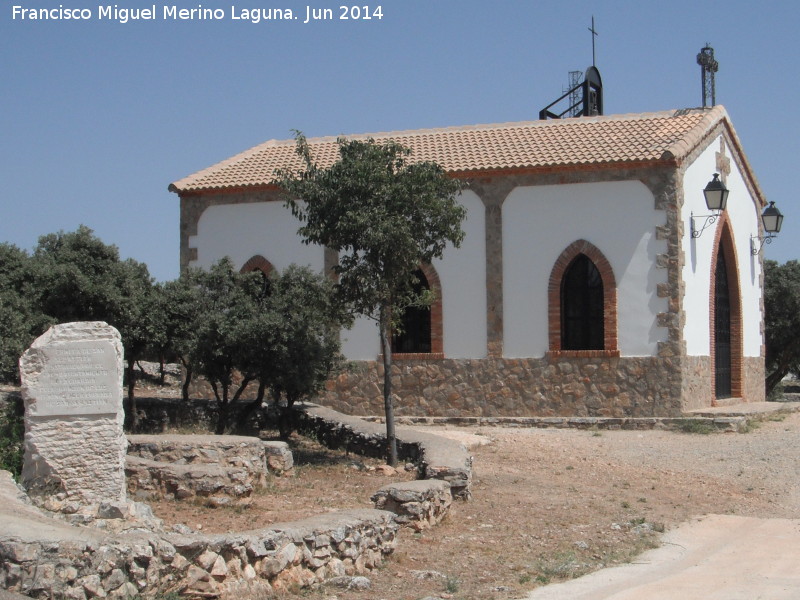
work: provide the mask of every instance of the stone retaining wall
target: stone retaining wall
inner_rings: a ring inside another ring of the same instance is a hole
[[[391,512],[370,509],[327,513],[299,521],[236,534],[215,535],[152,533],[111,534],[91,527],[72,527],[34,508],[6,471],[0,471],[0,518],[5,523],[0,535],[0,588],[38,598],[68,598],[81,599],[103,597],[123,599],[175,592],[191,597],[259,597],[273,590],[294,590],[340,576],[366,573],[380,565],[386,555],[393,551],[399,526]]]
[[[38,598],[129,598],[174,592],[198,598],[258,597],[277,590],[296,590],[334,578],[367,573],[381,564],[385,556],[394,550],[398,530],[403,523],[418,530],[440,521],[447,514],[452,496],[470,497],[471,459],[462,445],[433,435],[398,428],[399,445],[405,458],[419,461],[422,476],[441,480],[406,482],[380,489],[372,500],[399,513],[375,509],[331,512],[294,522],[236,534],[204,535],[167,533],[159,530],[111,533],[125,527],[103,525],[99,518],[92,521],[93,527],[75,527],[33,507],[24,492],[14,484],[9,472],[0,471],[0,521],[8,524],[0,533],[0,588]],[[245,471],[265,459],[256,457],[255,442],[221,441],[227,449],[186,442],[181,436],[152,440],[145,436],[132,436],[133,462],[155,464],[154,458],[184,462],[171,468],[225,467]],[[325,438],[380,455],[386,450],[381,426],[319,407],[307,407],[300,422]],[[219,461],[228,465],[205,464],[203,460]]]
[[[435,525],[448,515],[452,499],[449,482],[438,480],[419,480],[387,485],[379,489],[371,498],[377,509],[391,511],[397,515],[396,521],[401,524],[410,526],[419,531]]]
[[[664,429],[681,430],[687,422],[701,419],[710,427],[722,432],[739,432],[747,428],[748,417],[725,415],[714,416],[691,414],[681,417],[621,418],[589,417],[414,417],[399,417],[396,423],[410,425],[446,425],[492,427],[527,428],[590,429],[625,430],[639,430]]]
[[[214,507],[229,504],[231,499],[239,499],[248,498],[256,487],[249,472],[241,468],[227,468],[219,465],[199,464],[173,464],[154,461],[134,456],[127,456],[125,472],[128,494],[134,499],[141,501],[164,497],[177,500],[184,500],[195,496],[207,498]]]
[[[128,435],[128,455],[153,461],[178,465],[205,464],[244,470],[253,481],[254,485],[263,485],[267,472],[264,442],[258,438],[245,436],[211,435]]]
[[[422,479],[439,479],[449,483],[451,493],[454,498],[469,499],[471,494],[472,472],[472,458],[463,444],[446,438],[407,428],[398,427],[396,432],[398,456],[401,460],[417,462]],[[313,434],[324,444],[333,448],[339,448],[365,455],[386,458],[385,426],[340,413],[328,408],[311,404],[304,404],[297,407],[298,426],[300,430]]]
[[[126,465],[127,492],[139,500],[157,497],[184,499],[194,496],[205,497],[215,505],[229,504],[231,498],[243,499],[250,496],[254,488],[264,486],[268,471],[279,476],[293,468],[293,457],[285,441],[263,441],[255,437],[215,435],[174,435],[130,435]]]

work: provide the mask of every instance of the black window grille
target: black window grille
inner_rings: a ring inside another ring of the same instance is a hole
[[[563,276],[561,291],[561,350],[604,350],[604,294],[602,278],[596,266],[586,255],[580,254],[571,263]]]
[[[408,307],[401,320],[400,330],[395,332],[392,337],[392,353],[430,353],[432,348],[431,339],[431,312],[430,307]],[[415,294],[430,289],[427,279],[422,271],[418,270],[415,274],[417,279],[415,286]]]

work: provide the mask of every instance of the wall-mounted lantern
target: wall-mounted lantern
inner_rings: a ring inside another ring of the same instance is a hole
[[[770,202],[768,207],[764,210],[761,216],[763,226],[765,234],[763,237],[759,236],[751,236],[751,255],[758,255],[766,242],[768,245],[776,235],[780,232],[783,220],[783,215],[775,206],[775,202]]]
[[[691,225],[691,238],[699,238],[704,230],[715,222],[721,213],[726,207],[729,191],[726,187],[723,182],[719,180],[719,174],[715,173],[712,180],[707,184],[703,191],[707,208],[714,212],[710,215],[699,215],[695,217],[692,213],[690,217]],[[706,218],[700,230],[695,225],[695,218]]]

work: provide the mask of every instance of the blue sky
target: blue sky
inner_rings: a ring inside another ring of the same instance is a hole
[[[156,279],[170,279],[178,276],[178,197],[166,191],[169,183],[271,138],[290,138],[292,128],[317,136],[536,119],[540,110],[560,95],[571,70],[584,70],[593,61],[589,26],[594,15],[597,32],[597,65],[603,77],[606,115],[701,106],[700,72],[694,57],[709,42],[720,65],[717,75],[717,102],[726,106],[764,193],[786,216],[783,233],[765,251],[767,257],[783,262],[800,257],[797,163],[800,156],[800,84],[797,43],[798,3],[786,1],[574,1],[386,0],[369,4],[372,13],[381,5],[382,19],[339,21],[341,2],[277,0],[181,1],[155,2],[158,19],[125,23],[97,19],[99,0],[8,0],[0,10],[0,73],[2,84],[0,164],[0,239],[30,250],[42,234],[88,225],[106,242],[118,245],[122,256],[146,262]],[[89,9],[91,20],[36,21],[12,19],[14,5],[31,8]],[[232,5],[236,10],[256,8],[293,9],[301,19],[255,23],[230,18]],[[163,6],[222,8],[222,20],[163,20]],[[307,6],[333,9],[334,19],[303,24]],[[152,7],[154,0],[116,0],[120,8]]]

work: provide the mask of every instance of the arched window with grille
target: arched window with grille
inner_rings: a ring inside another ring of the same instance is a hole
[[[260,255],[256,255],[247,260],[240,270],[241,273],[257,272],[261,274],[262,278],[263,290],[263,295],[269,295],[271,291],[271,286],[269,276],[274,270],[274,267],[267,259]]]
[[[585,254],[579,254],[568,267],[563,277],[561,289],[561,316],[562,320],[561,337],[561,350],[604,350],[604,310],[603,283],[599,271],[592,261]]]
[[[551,353],[599,353],[618,356],[617,337],[617,307],[616,282],[611,265],[600,250],[588,241],[578,240],[564,250],[555,263],[551,272],[548,291],[549,345]]]
[[[415,272],[416,280],[415,291],[431,290],[435,296],[431,305],[427,307],[411,307],[406,310],[402,318],[401,325],[393,335],[391,340],[392,352],[400,358],[424,355],[429,357],[443,357],[442,292],[438,275],[433,267],[428,264],[424,264]]]
[[[399,327],[392,337],[392,353],[431,353],[431,307],[425,307],[410,307],[405,310]],[[414,286],[414,293],[419,294],[431,288],[422,270],[417,270],[415,274],[416,282]]]

